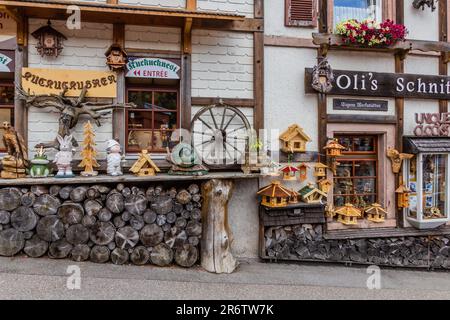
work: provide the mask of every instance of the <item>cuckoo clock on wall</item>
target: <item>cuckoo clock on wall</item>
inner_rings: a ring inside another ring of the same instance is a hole
[[[112,44],[106,52],[105,55],[107,58],[106,64],[110,67],[111,70],[116,71],[123,69],[127,62],[127,54],[125,50],[118,44]]]
[[[52,28],[50,20],[49,20],[47,25],[40,28],[33,32],[32,36],[38,40],[36,47],[37,50],[41,56],[57,57],[63,49],[63,40],[68,40],[63,34]]]
[[[432,11],[435,11],[436,9],[436,4],[437,0],[414,0],[413,3],[413,7],[416,9],[420,9],[424,10],[426,5],[427,6],[430,7]]]

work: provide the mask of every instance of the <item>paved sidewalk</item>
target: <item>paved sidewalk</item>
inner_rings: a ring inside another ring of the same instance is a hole
[[[205,272],[201,268],[185,269],[174,267],[169,268],[126,266],[117,266],[112,264],[76,263],[69,260],[35,259],[23,257],[7,258],[1,257],[0,262],[0,299],[178,299],[415,299],[450,299],[450,273],[389,269],[381,269],[381,290],[368,290],[366,283],[369,276],[366,272],[366,268],[310,264],[275,264],[263,263],[253,260],[243,260],[235,273],[228,275],[218,275]],[[81,271],[81,289],[69,290],[66,285],[68,277],[67,267],[71,265],[78,265]]]

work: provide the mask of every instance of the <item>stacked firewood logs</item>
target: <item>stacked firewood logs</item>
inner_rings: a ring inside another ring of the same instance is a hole
[[[159,266],[165,266],[175,263],[184,267],[191,267],[198,261],[199,255],[198,247],[202,233],[201,214],[201,196],[198,184],[192,184],[186,188],[178,189],[174,188],[166,189],[160,186],[154,186],[143,188],[118,184],[113,189],[104,185],[82,186],[33,186],[29,188],[0,188],[0,256],[12,256],[22,252],[31,257],[40,257],[46,254],[52,258],[70,258],[76,261],[88,260],[99,263],[110,261],[116,264],[132,263],[137,265],[152,264]]]

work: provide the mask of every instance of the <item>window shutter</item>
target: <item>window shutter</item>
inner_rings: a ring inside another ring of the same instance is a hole
[[[317,0],[285,0],[285,22],[286,26],[309,27],[317,27]]]

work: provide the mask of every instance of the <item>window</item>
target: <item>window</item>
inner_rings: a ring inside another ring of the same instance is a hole
[[[449,216],[448,211],[448,199],[450,190],[446,186],[449,176],[449,158],[448,154],[440,154],[420,153],[407,162],[406,170],[407,186],[410,191],[406,217],[409,223],[415,227],[421,229],[434,228],[447,222]]]
[[[342,157],[337,158],[338,163],[336,173],[334,177],[334,206],[342,206],[349,202],[357,207],[362,208],[378,201],[378,187],[377,168],[378,164],[377,153],[377,135],[358,136],[344,135],[336,135],[340,143],[347,148]]]
[[[0,123],[7,121],[14,125],[14,85],[12,80],[2,82],[0,79]],[[2,128],[0,138],[0,151],[5,151],[5,146],[4,146],[2,137],[3,135],[3,130]]]
[[[372,19],[381,22],[382,20],[382,8],[381,4],[382,0],[334,0],[333,9],[333,25],[335,26],[339,23],[346,20],[351,19],[356,19],[360,21],[368,19]]]
[[[285,0],[285,25],[290,27],[294,26],[299,27],[317,27],[317,4],[318,0]]]
[[[126,137],[127,144],[125,149],[130,152],[138,152],[143,149],[146,149],[153,152],[165,152],[167,147],[172,148],[174,143],[170,138],[173,131],[179,127],[179,95],[177,89],[157,88],[144,88],[131,88],[127,89],[127,101],[135,103],[137,108],[127,110],[126,122],[127,126]]]

